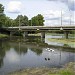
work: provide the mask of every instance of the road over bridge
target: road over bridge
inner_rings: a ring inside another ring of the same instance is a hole
[[[24,37],[28,35],[28,31],[37,31],[41,32],[41,37],[45,37],[45,32],[59,31],[60,33],[60,31],[64,32],[65,36],[65,38],[68,38],[68,34],[70,31],[74,31],[75,30],[75,26],[74,25],[72,26],[73,25],[70,25],[66,26],[22,26],[14,27],[10,27],[4,28],[7,30],[11,32],[11,33],[17,31],[23,31],[24,33]]]
[[[59,30],[64,30],[68,31],[71,30],[75,30],[75,26],[61,26],[63,27],[59,26],[19,26],[21,27],[17,26],[19,27],[11,27],[5,28],[9,31],[16,31],[20,30],[25,31],[38,31],[36,30],[42,31],[46,31]]]

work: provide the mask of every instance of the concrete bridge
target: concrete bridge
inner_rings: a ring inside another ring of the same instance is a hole
[[[14,27],[10,27],[4,28],[9,31],[10,31],[10,35],[11,34],[16,31],[23,31],[24,32],[23,36],[25,37],[28,36],[28,31],[36,31],[41,32],[41,38],[45,38],[45,32],[49,32],[56,31],[62,32],[60,31],[64,32],[66,40],[68,37],[68,35],[70,31],[74,31],[75,30],[75,26],[73,25],[74,26],[70,25],[69,25],[67,26],[22,26]]]

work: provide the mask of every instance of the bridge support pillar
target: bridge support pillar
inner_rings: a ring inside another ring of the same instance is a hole
[[[10,37],[12,37],[13,33],[14,32],[10,32]]]
[[[28,32],[24,32],[23,35],[24,38],[28,36]]]
[[[68,39],[68,35],[69,33],[70,32],[66,31],[63,33],[65,34],[65,38]]]
[[[45,32],[41,32],[41,39],[44,38],[45,38]]]

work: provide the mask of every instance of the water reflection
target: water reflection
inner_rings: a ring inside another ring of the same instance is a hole
[[[37,39],[35,39],[31,41],[31,39],[28,40],[28,37],[26,40],[25,38],[26,42],[24,41],[19,40],[21,41],[13,40],[14,41],[9,40],[11,41],[6,40],[8,41],[0,41],[0,74],[3,75],[13,71],[19,70],[21,69],[31,67],[29,68],[38,67],[44,67],[42,66],[51,67],[60,67],[58,68],[62,67],[62,65],[66,64],[66,63],[75,61],[75,57],[74,59],[75,54],[72,49],[65,48],[61,47],[57,47],[51,46],[47,44],[42,42],[41,40]],[[48,51],[45,49],[49,49],[47,48],[54,50],[52,53],[52,51]],[[23,40],[25,39],[21,39]]]
[[[31,51],[35,52],[37,55],[41,55],[42,54],[42,50],[41,49],[37,49],[31,48]]]

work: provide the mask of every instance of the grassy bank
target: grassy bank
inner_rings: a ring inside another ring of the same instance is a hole
[[[62,66],[64,67],[60,69],[56,68],[45,68],[47,67],[39,68],[34,68],[22,70],[8,74],[9,75],[75,75],[75,69],[74,71],[75,67],[75,62],[69,62],[71,63],[64,65],[66,66]]]
[[[9,36],[5,34],[4,34],[0,34],[0,39],[3,38],[5,38]]]
[[[48,38],[48,40],[52,42],[56,42],[66,44],[70,43],[71,44],[75,44],[75,37],[73,40],[71,37],[71,39],[59,38]]]

